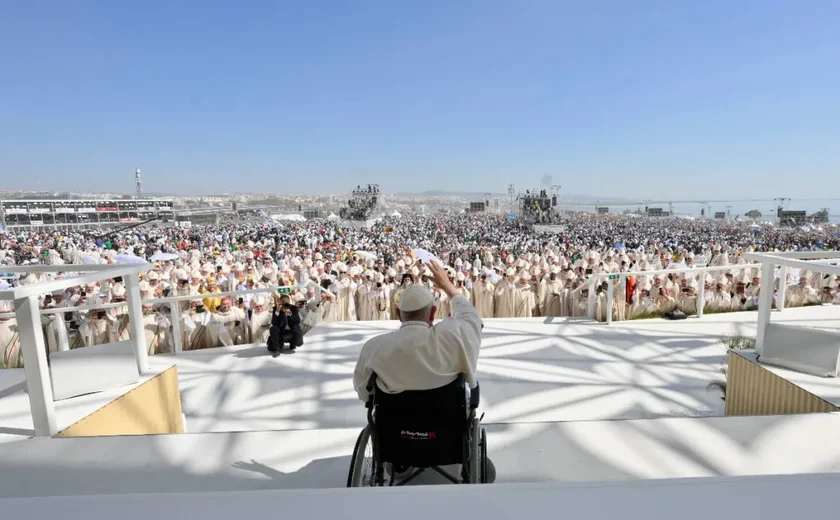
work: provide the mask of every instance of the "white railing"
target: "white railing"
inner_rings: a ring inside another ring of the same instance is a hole
[[[840,263],[840,251],[817,251],[811,252],[762,253],[745,253],[742,257],[746,260],[760,261],[758,263],[734,264],[719,266],[612,273],[599,273],[593,275],[572,292],[576,293],[585,288],[589,290],[588,301],[588,316],[592,319],[596,319],[596,301],[595,287],[605,280],[619,280],[620,294],[626,294],[626,280],[628,276],[642,277],[664,274],[688,274],[698,278],[697,303],[697,318],[702,318],[705,296],[705,286],[702,279],[709,272],[754,270],[762,273],[761,287],[775,287],[775,278],[779,278],[779,288],[775,292],[771,290],[761,294],[769,293],[771,297],[768,309],[772,306],[774,293],[778,311],[783,312],[787,286],[788,268],[835,273],[831,268],[840,269],[831,264]],[[607,304],[606,323],[611,325],[615,286],[606,291]],[[765,268],[770,265],[768,277],[769,283],[765,281]],[[777,259],[773,263],[767,259]],[[759,312],[761,312],[761,302],[759,302]],[[778,274],[775,268],[779,268]]]
[[[99,269],[61,279],[0,290],[0,300],[14,302],[16,324],[18,328],[34,428],[36,436],[50,436],[58,433],[53,390],[41,320],[38,296],[45,293],[83,285],[117,277],[124,277],[130,327],[129,332],[139,375],[149,371],[142,319],[142,311],[139,302],[139,273],[152,268],[151,264],[137,265],[113,265],[106,270]],[[27,266],[2,268],[7,272],[26,272]],[[54,272],[67,270],[56,266],[50,266]],[[79,271],[86,271],[81,265]]]
[[[783,310],[785,295],[787,273],[789,269],[800,269],[835,275],[840,275],[840,266],[832,264],[840,262],[837,258],[840,254],[836,251],[812,251],[808,252],[760,253],[746,253],[743,258],[759,262],[762,267],[761,287],[774,283],[775,268],[779,267],[780,286],[778,291],[777,302],[777,310]],[[761,291],[759,298],[758,319],[756,341],[756,352],[758,356],[762,355],[767,330],[770,322],[773,299],[773,291]]]
[[[697,318],[703,318],[703,305],[705,294],[704,276],[710,272],[745,270],[761,270],[761,264],[733,264],[733,265],[670,269],[664,269],[648,271],[621,272],[617,273],[600,273],[591,275],[584,284],[576,289],[576,292],[585,287],[589,289],[588,300],[588,316],[592,319],[596,319],[596,294],[595,287],[605,280],[610,281],[618,280],[617,284],[620,288],[620,294],[626,294],[627,276],[641,277],[674,274],[687,274],[698,279],[697,302]],[[606,293],[607,302],[606,323],[611,325],[614,302],[615,284]]]
[[[174,319],[182,314],[177,303],[186,301],[201,300],[207,298],[219,298],[227,296],[235,297],[240,296],[267,293],[274,293],[282,290],[291,292],[306,289],[310,287],[314,288],[316,292],[316,298],[319,302],[322,295],[326,294],[335,299],[335,295],[310,279],[306,281],[293,286],[269,286],[261,288],[233,291],[185,295],[140,300],[142,306],[152,305],[158,307],[162,305],[168,306],[171,319],[173,344],[173,352],[177,354],[183,351],[183,340],[180,319]],[[91,304],[82,306],[49,308],[40,310],[40,315],[48,315],[55,314],[55,319],[60,320],[57,324],[58,333],[58,351],[70,350],[68,336],[61,333],[62,329],[66,331],[64,323],[64,313],[97,310],[106,310],[115,309],[128,306],[128,302],[107,303]],[[10,318],[15,317],[15,313],[0,313],[0,318]]]

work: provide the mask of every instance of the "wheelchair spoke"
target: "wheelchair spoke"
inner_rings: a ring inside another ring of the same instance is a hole
[[[360,461],[362,465],[361,484],[362,487],[371,487],[375,485],[375,466],[373,448],[373,442],[368,442],[366,446],[362,461]]]

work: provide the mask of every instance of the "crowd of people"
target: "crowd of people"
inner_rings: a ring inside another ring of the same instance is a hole
[[[349,220],[362,221],[370,219],[378,204],[379,190],[378,185],[369,185],[365,187],[359,186],[352,193],[352,197],[347,201],[347,206],[340,209],[339,214],[340,218]]]
[[[434,293],[438,319],[451,315],[450,300],[432,285],[428,268],[412,252],[419,247],[440,257],[460,294],[471,300],[483,318],[589,316],[590,290],[594,290],[595,317],[603,322],[608,311],[618,320],[658,316],[677,309],[690,316],[702,304],[705,312],[754,310],[762,287],[758,269],[742,257],[751,251],[840,250],[840,227],[779,229],[740,222],[607,215],[567,214],[557,220],[563,231],[550,234],[538,233],[492,213],[385,218],[370,229],[349,229],[331,221],[275,222],[268,219],[193,228],[146,226],[112,233],[106,238],[94,230],[5,233],[0,239],[0,284],[37,284],[57,275],[45,273],[3,274],[2,265],[113,263],[134,257],[157,258],[151,270],[140,274],[139,284],[150,353],[174,349],[172,320],[178,320],[184,350],[267,341],[277,286],[290,287],[286,299],[298,308],[303,333],[320,322],[394,320],[401,295],[411,284],[426,284]],[[67,308],[65,312],[43,315],[47,345],[54,350],[63,334],[72,347],[122,340],[128,338],[126,307],[97,310],[95,305],[124,302],[126,287],[120,278],[42,295],[42,307]],[[788,272],[785,306],[840,303],[839,278],[808,272]],[[0,346],[4,365],[20,364],[11,303],[0,301]],[[732,266],[721,271],[650,275],[643,272],[696,266]],[[593,275],[635,271],[624,284],[604,279],[590,284]],[[173,304],[149,300],[176,296],[193,297]],[[221,297],[216,293],[249,290],[266,291]],[[613,309],[606,309],[606,291],[614,291]],[[703,303],[697,300],[700,284],[705,288]]]

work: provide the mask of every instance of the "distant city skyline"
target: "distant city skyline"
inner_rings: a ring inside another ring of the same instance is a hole
[[[118,2],[14,2],[4,7],[0,25],[0,176],[4,189],[95,189],[132,193],[134,168],[142,169],[144,191],[204,194],[240,191],[344,193],[359,183],[378,183],[387,192],[420,192],[430,189],[504,193],[508,183],[538,188],[547,175],[567,193],[632,198],[810,198],[840,192],[840,98],[836,95],[840,79],[840,2],[831,0],[764,2],[692,2],[607,0],[591,3],[545,0],[522,2],[444,1],[344,3],[288,3],[259,0],[242,4],[151,0],[137,4]]]

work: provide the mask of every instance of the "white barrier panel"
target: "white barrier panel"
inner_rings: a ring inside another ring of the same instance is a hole
[[[566,231],[566,227],[561,225],[533,225],[533,231],[539,233],[551,233],[555,234],[562,233]]]
[[[825,330],[769,323],[764,341],[763,352],[760,357],[760,362],[821,377],[837,377],[840,366],[840,333]]]
[[[139,374],[132,341],[127,340],[122,342],[90,346],[83,348],[51,353],[50,358],[50,368],[54,400],[61,400],[92,393],[104,391],[139,382]]]

